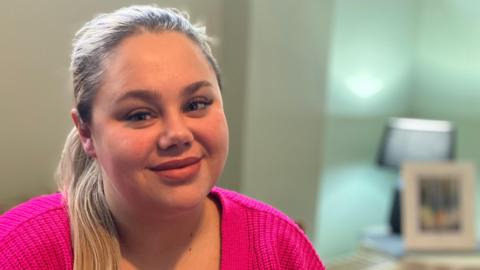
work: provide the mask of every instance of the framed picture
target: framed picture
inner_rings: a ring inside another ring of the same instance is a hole
[[[447,251],[472,250],[476,247],[475,230],[475,213],[474,209],[475,201],[475,172],[473,163],[439,162],[407,162],[402,167],[402,178],[404,182],[404,190],[402,194],[402,228],[404,233],[405,247],[407,251]]]

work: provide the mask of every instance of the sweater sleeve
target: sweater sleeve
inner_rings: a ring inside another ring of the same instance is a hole
[[[290,223],[286,223],[282,224],[278,224],[279,228],[277,237],[278,245],[277,245],[281,269],[285,269],[324,270],[325,268],[311,243],[303,232],[297,226]]]
[[[284,270],[324,270],[325,268],[315,250],[305,234],[287,215],[269,205],[235,192],[216,187],[212,193],[220,199],[222,210],[222,269],[234,270],[241,269]]]
[[[64,209],[61,207],[49,208],[44,204],[40,204],[29,202],[10,211],[0,217],[0,270],[6,269],[10,270],[31,269],[71,269],[71,256],[70,239],[68,227],[68,219]]]

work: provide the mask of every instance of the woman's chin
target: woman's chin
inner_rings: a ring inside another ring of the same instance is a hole
[[[191,211],[203,206],[207,198],[210,188],[203,188],[201,189],[190,186],[178,186],[166,192],[162,192],[158,194],[152,194],[151,200],[152,202],[152,206],[157,209],[162,210],[162,212],[186,212]]]

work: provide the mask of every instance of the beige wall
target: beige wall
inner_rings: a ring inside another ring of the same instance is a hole
[[[224,7],[223,38],[222,43],[223,53],[220,62],[224,87],[222,93],[224,100],[225,111],[228,119],[230,136],[229,149],[230,154],[220,184],[231,189],[240,190],[241,186],[242,172],[242,159],[244,155],[243,138],[244,123],[245,119],[247,67],[247,47],[250,33],[248,28],[250,21],[249,1],[233,1],[224,1]]]
[[[262,1],[251,1],[248,52],[248,59],[245,118],[243,131],[244,149],[242,160],[242,192],[263,200],[284,211],[293,218],[302,221],[306,226],[308,235],[313,236],[315,205],[317,198],[321,146],[323,135],[327,56],[330,32],[331,1],[321,1],[313,0],[293,1],[266,0]]]

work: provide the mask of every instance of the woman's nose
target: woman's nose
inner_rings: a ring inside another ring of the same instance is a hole
[[[158,141],[158,145],[160,149],[164,151],[168,150],[185,148],[186,147],[190,147],[193,140],[193,135],[191,131],[185,123],[181,116],[170,116],[164,120],[163,130]]]

